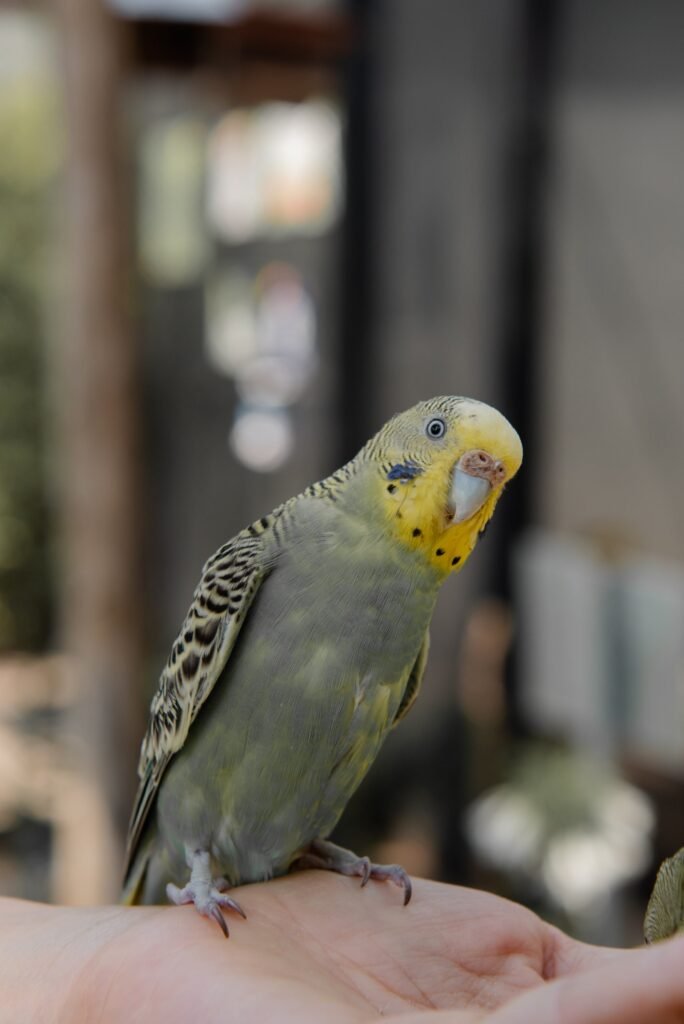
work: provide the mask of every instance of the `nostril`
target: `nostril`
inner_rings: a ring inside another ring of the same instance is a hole
[[[478,460],[479,458],[480,463],[485,464],[488,460],[486,454],[482,452],[481,451],[478,455]]]

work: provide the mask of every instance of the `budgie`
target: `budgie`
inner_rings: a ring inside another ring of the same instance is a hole
[[[644,924],[644,933],[647,943],[656,942],[670,937],[679,932],[684,932],[684,847],[673,856],[663,862],[659,870],[647,908]]]
[[[430,620],[441,583],[465,565],[507,484],[521,466],[522,448],[518,434],[499,411],[472,399],[448,396],[422,402],[389,420],[349,463],[243,530],[208,559],[154,696],[138,765],[139,785],[129,827],[124,902],[192,904],[229,934],[222,909],[245,915],[229,890],[240,884],[278,877],[294,866],[317,867],[369,879],[388,880],[401,887],[408,903],[412,883],[402,867],[377,865],[329,842],[328,837],[374,760],[388,732],[407,714],[419,691],[428,653]]]

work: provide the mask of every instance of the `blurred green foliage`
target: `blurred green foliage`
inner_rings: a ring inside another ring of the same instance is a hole
[[[60,155],[59,115],[55,85],[43,71],[27,72],[2,83],[0,91],[0,650],[38,650],[47,643],[50,626],[50,530],[46,483],[46,435],[44,389],[44,365],[53,196]]]

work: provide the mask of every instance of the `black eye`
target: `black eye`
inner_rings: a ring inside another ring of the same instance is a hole
[[[434,418],[427,423],[426,430],[427,436],[432,439],[438,439],[442,437],[446,430],[446,426],[443,420],[439,418]]]

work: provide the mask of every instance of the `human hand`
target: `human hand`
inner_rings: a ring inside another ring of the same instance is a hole
[[[231,939],[226,943],[213,923],[200,917],[192,908],[59,908],[8,900],[0,901],[0,987],[4,1011],[23,1024],[82,1021],[178,1024],[188,1022],[257,1024],[367,1024],[395,1016],[405,1024],[532,1024],[636,1024],[684,1021],[684,939],[637,951],[590,947],[569,938],[520,906],[482,892],[417,880],[412,903],[405,909],[394,887],[377,883],[360,890],[354,880],[312,871],[240,889],[239,898],[249,920],[230,915]]]

